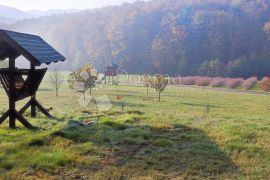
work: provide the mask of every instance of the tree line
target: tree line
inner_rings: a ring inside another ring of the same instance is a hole
[[[247,0],[243,1],[237,0],[155,0],[147,2],[138,2],[131,4],[127,3],[121,6],[115,6],[94,10],[88,10],[71,14],[57,15],[35,19],[21,21],[6,28],[40,35],[51,43],[67,57],[67,62],[57,65],[59,69],[74,70],[89,62],[93,64],[99,71],[103,71],[105,66],[114,62],[127,72],[140,74],[149,73],[156,73],[187,76],[196,75],[207,76],[240,77],[245,78],[255,76],[259,77],[270,76],[270,0]]]

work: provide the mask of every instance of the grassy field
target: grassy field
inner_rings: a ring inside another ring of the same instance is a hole
[[[52,113],[56,118],[52,120],[47,119],[40,115],[37,119],[31,119],[27,111],[26,116],[33,125],[40,127],[39,131],[30,131],[24,128],[17,122],[18,129],[9,131],[7,121],[0,128],[0,169],[2,178],[32,179],[36,178],[47,179],[59,178],[114,179],[225,179],[267,179],[270,175],[270,97],[233,93],[218,92],[199,89],[177,88],[169,87],[162,96],[162,100],[159,104],[155,91],[151,90],[148,98],[143,87],[100,85],[92,93],[93,98],[106,95],[111,99],[113,105],[112,109],[106,112],[100,112],[96,106],[94,98],[87,107],[80,106],[78,100],[82,95],[73,91],[64,86],[60,92],[60,96],[56,97],[52,89],[43,84],[38,94],[38,100],[48,108],[53,107]],[[5,112],[7,105],[7,99],[4,92],[0,88],[0,113]],[[121,103],[115,98],[119,95],[123,95],[125,104],[124,112],[121,109]],[[18,103],[19,109],[25,101]]]

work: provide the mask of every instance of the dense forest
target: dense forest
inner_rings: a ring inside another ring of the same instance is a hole
[[[62,52],[67,58],[67,62],[58,65],[58,68],[69,70],[75,69],[86,63],[93,63],[98,70],[102,71],[104,66],[113,62],[130,73],[159,73],[187,75],[227,76],[236,77],[246,77],[255,76],[262,77],[270,74],[270,0],[154,0],[147,2],[137,2],[133,4],[126,3],[121,6],[114,6],[62,15],[54,15],[37,19],[23,20],[6,28],[13,30],[37,34],[42,36]]]

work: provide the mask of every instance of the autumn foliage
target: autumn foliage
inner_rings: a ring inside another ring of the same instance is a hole
[[[268,92],[270,91],[270,78],[266,77],[268,78],[263,78],[260,84],[261,91],[262,90]]]
[[[246,79],[243,83],[243,87],[245,90],[249,90],[257,83],[258,79],[257,77],[252,77],[248,79]]]
[[[228,79],[225,83],[225,87],[228,88],[235,88],[241,85],[243,81],[243,79],[241,78],[232,78]]]

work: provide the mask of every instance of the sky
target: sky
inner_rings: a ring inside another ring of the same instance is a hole
[[[129,2],[129,3],[137,1],[138,0],[0,0],[0,5],[3,5],[13,7],[22,10],[26,11],[29,10],[38,10],[59,9],[87,9],[98,8],[103,7],[109,5],[119,5],[125,2]]]

